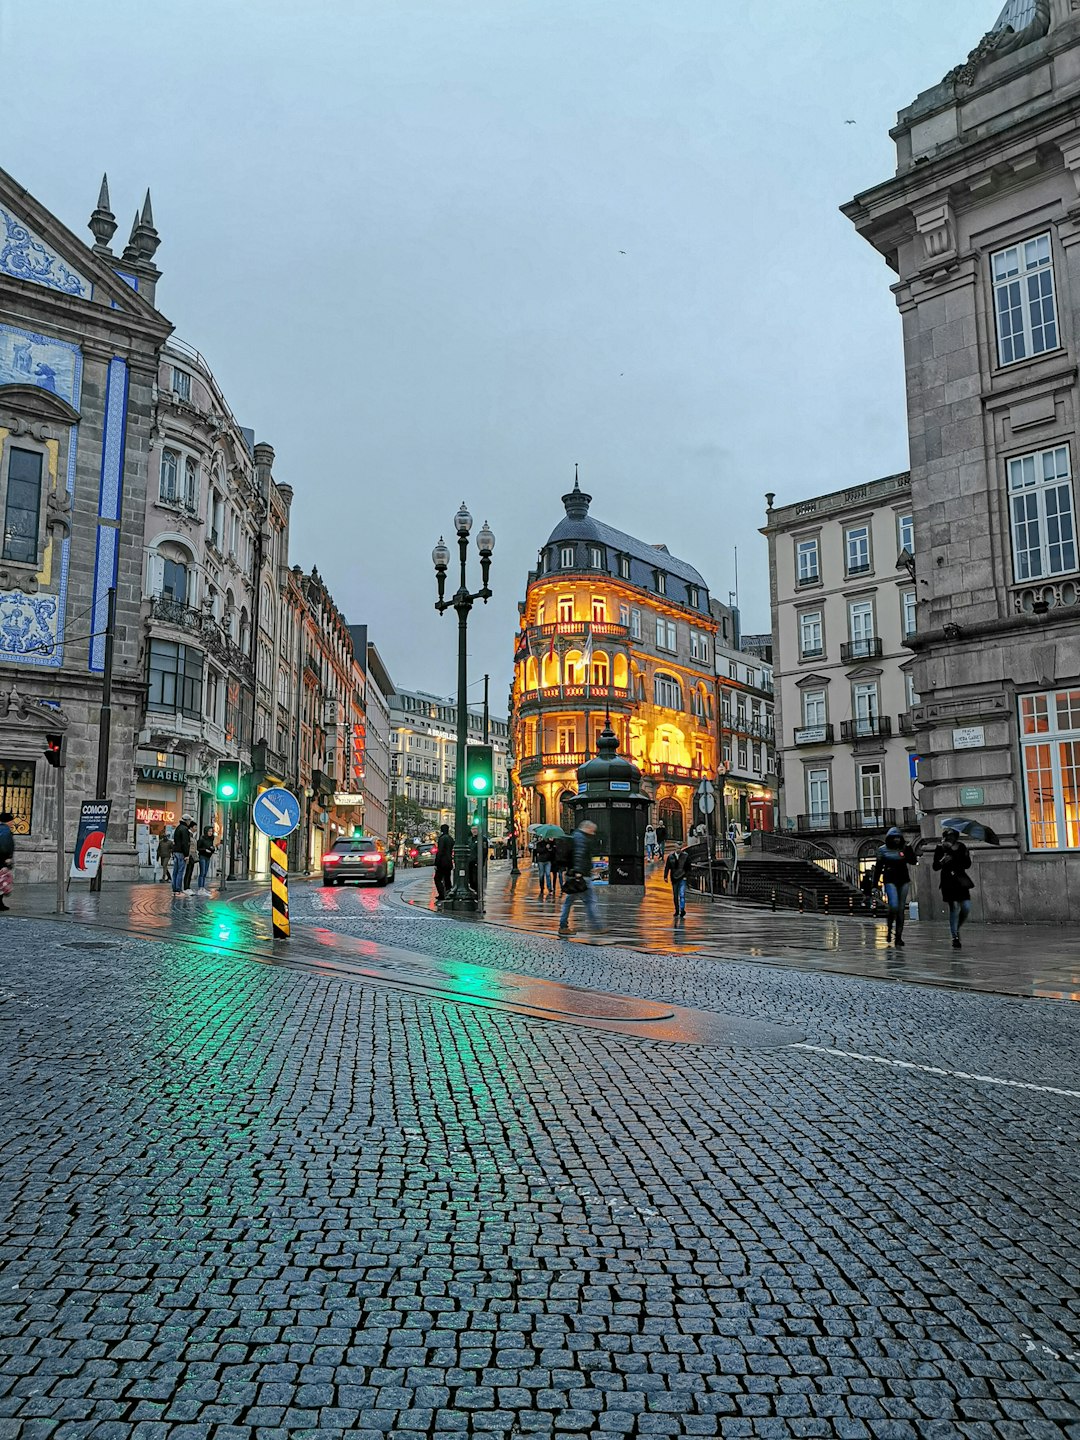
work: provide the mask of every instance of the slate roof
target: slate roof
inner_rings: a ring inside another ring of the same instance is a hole
[[[708,613],[708,587],[704,579],[694,567],[672,555],[665,549],[658,548],[598,520],[587,513],[591,497],[580,490],[576,480],[574,490],[562,498],[568,514],[552,530],[544,549],[572,542],[592,543],[605,547],[606,571],[617,576],[616,554],[626,554],[631,560],[629,583],[644,589],[655,591],[653,570],[660,570],[686,584],[697,586],[700,592],[700,608]],[[684,595],[669,591],[666,598],[685,603]],[[579,568],[591,569],[585,556],[581,554]],[[551,571],[560,569],[556,555]]]

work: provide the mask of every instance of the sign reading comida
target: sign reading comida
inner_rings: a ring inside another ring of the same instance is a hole
[[[70,879],[92,879],[97,875],[100,867],[111,806],[111,800],[82,801],[74,853],[70,870]]]

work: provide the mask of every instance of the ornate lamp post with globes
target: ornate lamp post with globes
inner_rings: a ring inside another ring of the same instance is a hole
[[[467,627],[469,614],[475,601],[481,599],[486,604],[492,594],[488,583],[495,536],[486,522],[478,534],[477,543],[481,562],[482,588],[474,594],[468,590],[466,580],[466,557],[473,518],[463,501],[454,518],[460,557],[460,586],[448,601],[445,597],[446,578],[451,556],[449,548],[441,537],[432,552],[439,597],[435,607],[441,615],[448,609],[456,609],[458,617],[458,659],[454,874],[453,886],[443,902],[443,911],[476,912],[479,902],[468,885],[469,826],[466,787],[466,752],[468,732],[467,682]]]

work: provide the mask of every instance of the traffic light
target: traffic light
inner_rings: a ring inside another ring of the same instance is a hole
[[[240,765],[238,761],[220,760],[218,764],[217,772],[216,795],[219,802],[230,804],[238,800],[240,795]]]
[[[483,798],[490,797],[493,792],[493,750],[492,745],[470,745],[467,750],[466,769],[466,786],[467,794]]]
[[[49,765],[59,768],[64,765],[64,736],[60,734],[46,734],[45,738],[46,744],[45,757]]]

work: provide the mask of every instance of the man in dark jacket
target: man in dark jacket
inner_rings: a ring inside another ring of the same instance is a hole
[[[692,863],[688,843],[684,842],[681,848],[669,855],[665,863],[664,876],[671,882],[675,917],[685,917],[685,902],[686,884],[692,869]]]
[[[667,835],[666,826],[662,821],[655,826],[656,840],[659,858],[663,859],[665,855],[665,847]]]
[[[454,840],[447,824],[442,824],[436,845],[434,880],[436,891],[436,904],[440,906],[451,888],[453,870],[453,862]]]
[[[189,863],[192,859],[192,821],[185,816],[173,831],[172,890],[174,896],[186,893],[185,876]]]
[[[559,926],[559,935],[569,934],[569,914],[575,900],[583,899],[589,920],[594,930],[602,929],[591,879],[593,851],[593,841],[597,828],[593,821],[583,820],[573,834],[573,859],[563,883],[564,897]]]

